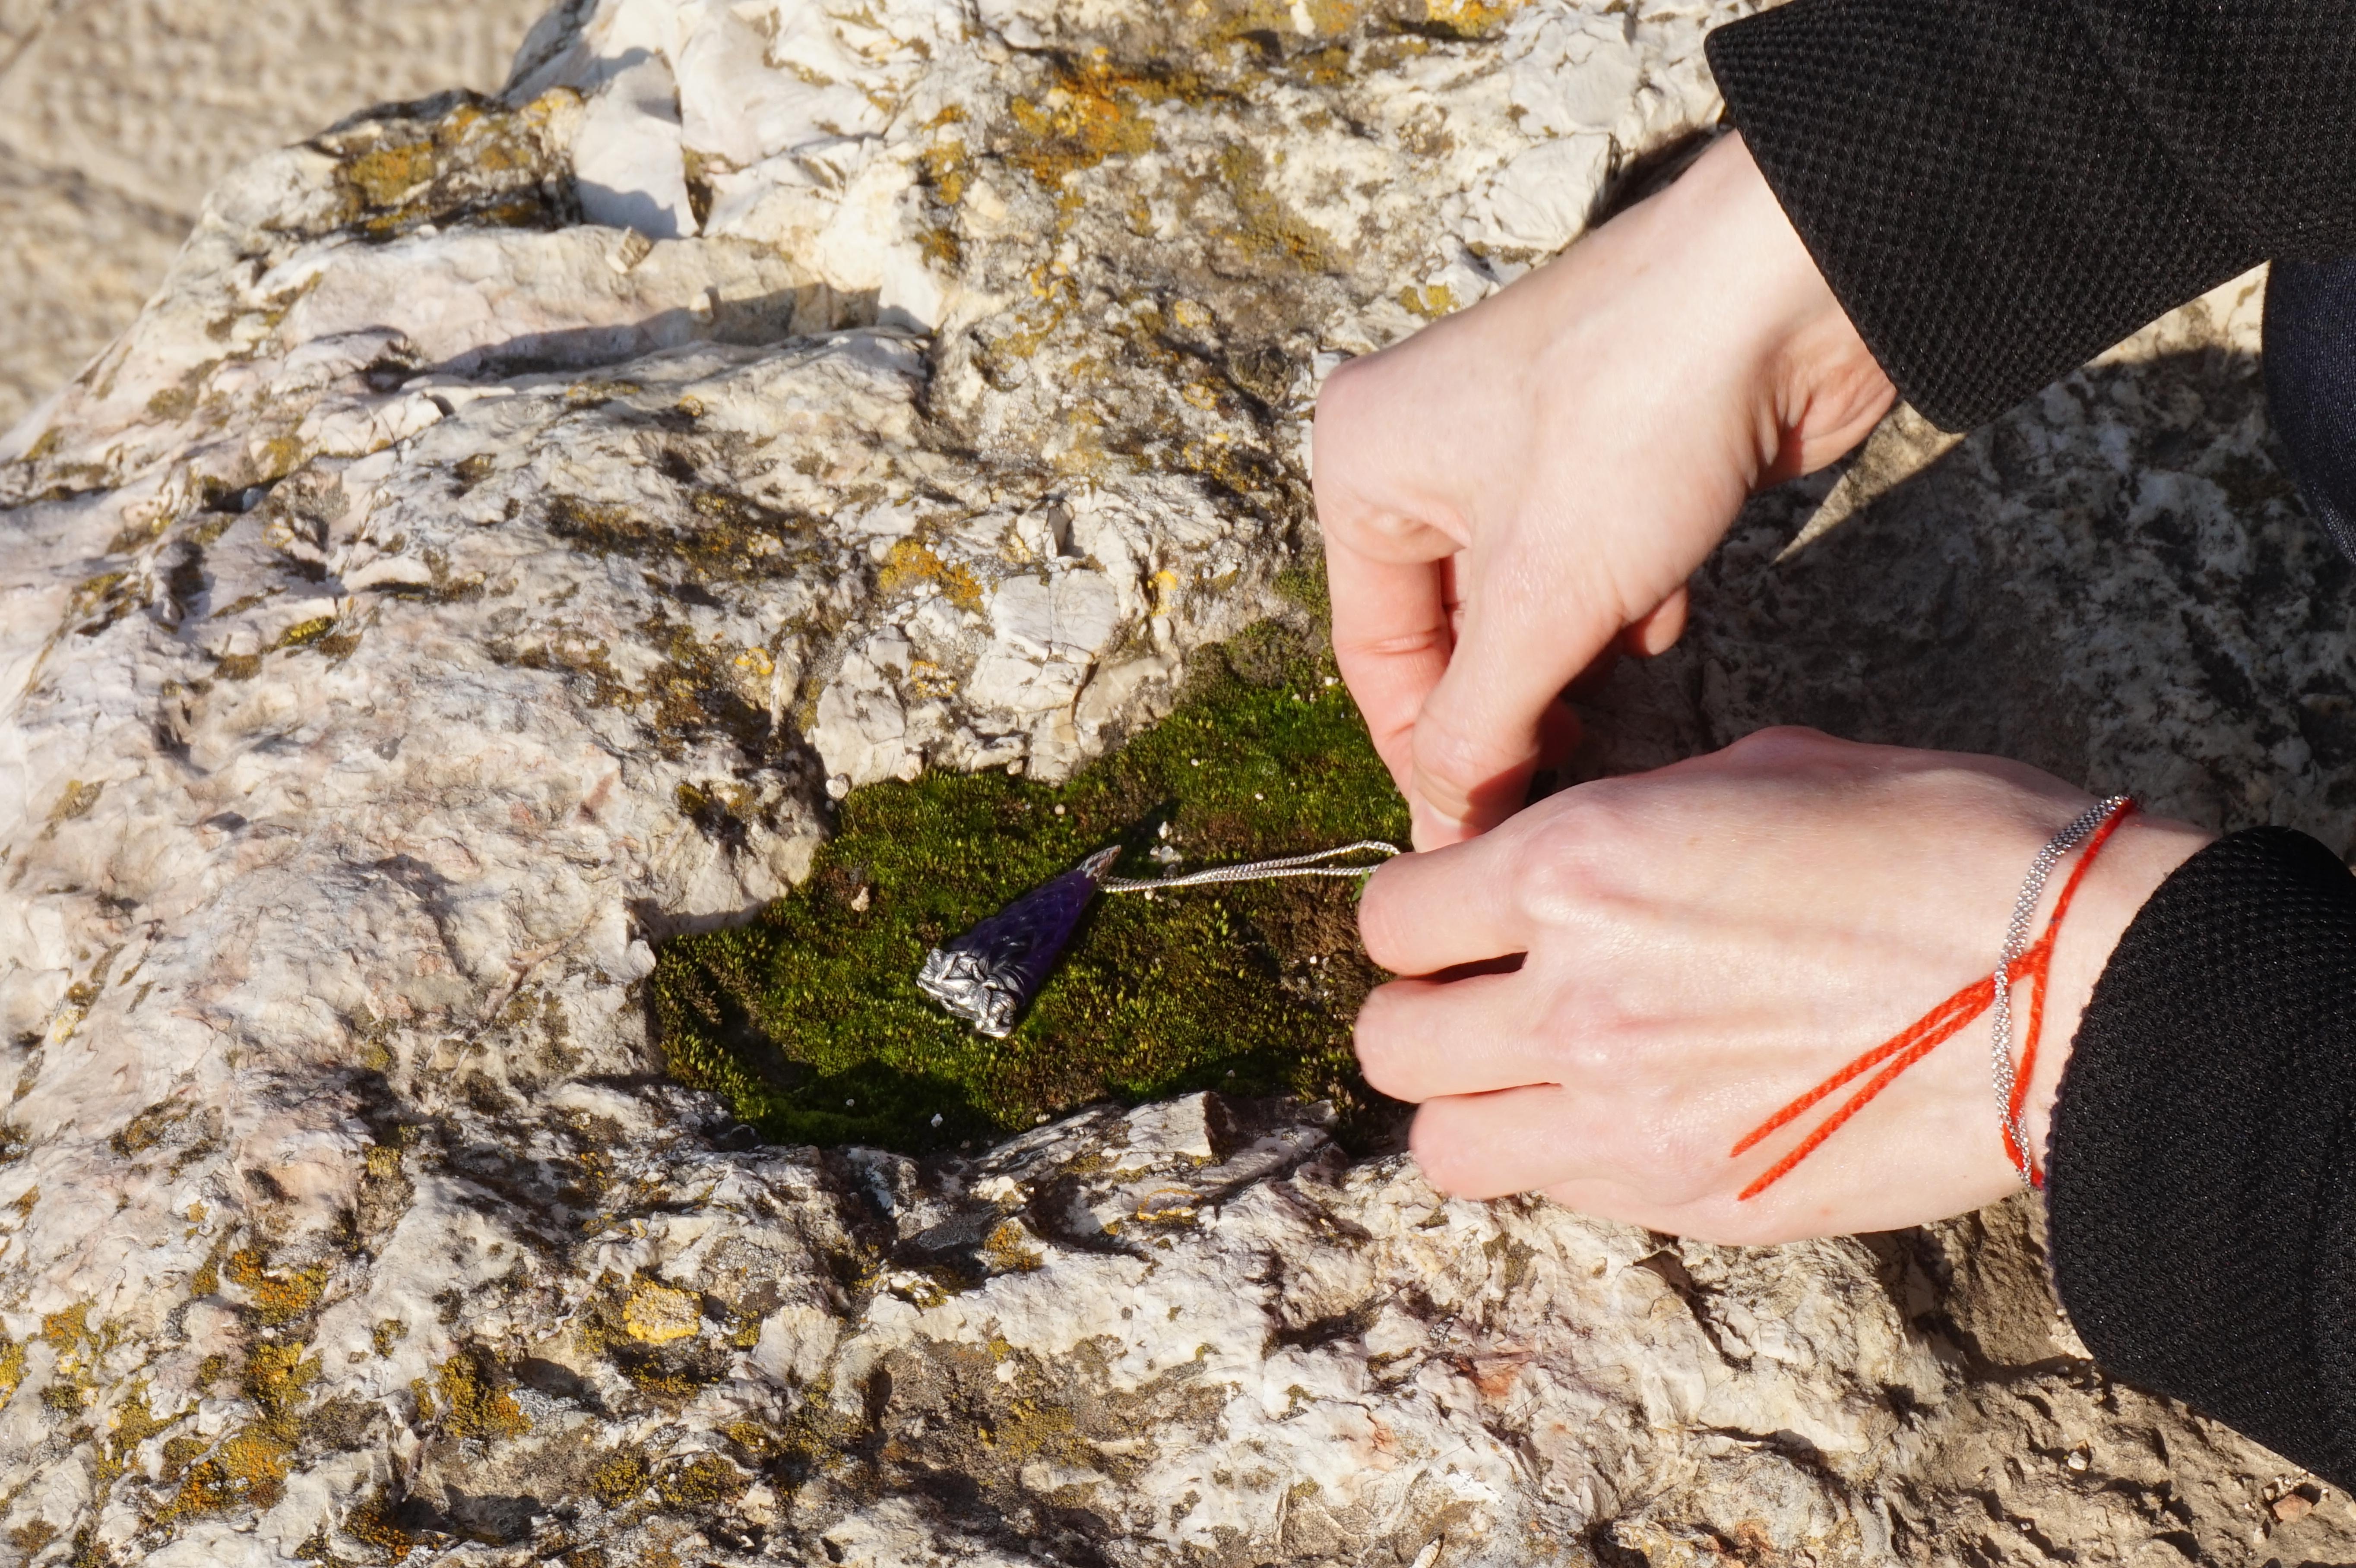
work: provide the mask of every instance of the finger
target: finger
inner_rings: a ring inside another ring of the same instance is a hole
[[[1475,836],[1520,809],[1537,758],[1539,718],[1570,680],[1620,632],[1617,611],[1599,603],[1565,603],[1561,593],[1539,587],[1575,577],[1532,564],[1490,562],[1478,583],[1468,585],[1466,615],[1443,675],[1430,690],[1414,724],[1413,797],[1429,808],[1430,830],[1419,833],[1418,848],[1436,848]]]
[[[1526,951],[1532,932],[1511,893],[1513,882],[1501,860],[1502,844],[1477,840],[1432,852],[1398,857],[1386,863],[1369,879],[1359,901],[1359,928],[1368,954],[1382,967],[1400,975],[1425,976],[1464,964]]]
[[[1417,1104],[1447,1096],[1477,1094],[1554,1082],[1560,1051],[1550,1049],[1538,1029],[1532,983],[1525,971],[1445,980],[1400,979],[1380,987],[1368,996],[1355,1022],[1355,1043],[1363,1075],[1372,1087],[1394,1099]]]
[[[1689,592],[1682,584],[1652,611],[1633,623],[1622,634],[1621,645],[1626,652],[1639,657],[1653,657],[1665,652],[1677,642],[1685,629],[1689,613]]]
[[[1430,1100],[1418,1111],[1410,1135],[1410,1149],[1428,1180],[1443,1193],[1474,1199],[1495,1198],[1566,1182],[1610,1174],[1584,1145],[1579,1127],[1580,1099],[1572,1091],[1555,1085],[1537,1085],[1474,1095],[1451,1096]]]
[[[1411,782],[1414,726],[1427,699],[1446,670],[1452,644],[1445,571],[1439,561],[1397,562],[1376,560],[1334,540],[1329,531],[1326,556],[1334,653],[1341,673],[1366,722],[1375,744],[1404,794]]]

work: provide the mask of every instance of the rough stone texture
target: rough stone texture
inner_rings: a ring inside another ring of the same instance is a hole
[[[2006,753],[2222,830],[2273,822],[2302,828],[2343,851],[2356,837],[2356,685],[2349,668],[2356,572],[2305,513],[2275,453],[2256,357],[2264,291],[2262,269],[2151,325],[2008,417],[1958,443],[1901,410],[1844,470],[1762,499],[1698,579],[1695,636],[1652,668],[1624,670],[1603,698],[1590,766],[1620,771],[1713,748],[1769,722],[1807,722],[1863,740]]]
[[[140,321],[0,454],[0,1070],[15,1086],[0,1150],[0,1552],[38,1561],[961,1563],[2102,1563],[2344,1559],[2356,1545],[2350,1507],[2231,1434],[2101,1378],[2045,1296],[2033,1215],[2016,1204],[1919,1232],[1751,1252],[1687,1245],[1535,1204],[1440,1203],[1398,1161],[1347,1162],[1311,1109],[1204,1100],[1080,1115],[969,1161],[746,1148],[714,1105],[657,1079],[634,989],[661,933],[734,916],[787,884],[851,785],[927,766],[1068,770],[1160,709],[1194,650],[1249,620],[1304,542],[1303,421],[1319,370],[1491,289],[1573,235],[1616,166],[1715,114],[1697,41],[1730,8],[1671,5],[946,5],[581,0],[534,37],[506,101],[451,97],[347,125],[231,177]],[[1848,472],[1762,500],[1703,576],[1687,645],[1603,694],[1589,766],[1634,766],[1778,719],[2011,751],[2213,820],[2277,819],[2339,832],[2347,572],[2306,529],[2266,454],[2247,284],[2228,288],[1960,447],[1897,418]]]
[[[510,56],[546,0],[0,0],[0,275],[10,280],[0,298],[0,430],[64,383],[128,323],[161,280],[209,190],[232,165],[367,105],[466,84],[488,91],[503,82]]]

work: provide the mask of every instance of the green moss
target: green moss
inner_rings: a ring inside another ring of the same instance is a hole
[[[1008,1132],[1096,1099],[1139,1100],[1201,1088],[1333,1097],[1349,1119],[1377,1104],[1355,1075],[1349,1029],[1376,974],[1357,944],[1355,881],[1307,879],[1099,899],[1032,1010],[1006,1040],[985,1040],[937,1010],[914,985],[926,952],[1102,846],[1125,843],[1121,875],[1161,875],[1147,851],[1164,842],[1184,854],[1181,870],[1374,838],[1403,841],[1406,813],[1348,696],[1304,636],[1270,623],[1196,660],[1198,675],[1172,716],[1058,788],[994,772],[879,784],[851,793],[807,881],[747,925],[667,943],[650,984],[654,1013],[672,1073],[723,1093],[738,1115],[771,1140],[921,1149]]]

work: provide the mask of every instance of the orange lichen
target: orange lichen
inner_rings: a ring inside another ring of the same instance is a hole
[[[455,1435],[487,1439],[512,1437],[530,1430],[530,1424],[510,1393],[496,1382],[488,1360],[478,1352],[463,1351],[437,1369],[436,1382],[444,1408],[442,1422],[444,1430]]]
[[[1006,160],[1047,187],[1061,186],[1070,175],[1115,156],[1133,156],[1151,151],[1156,140],[1153,126],[1141,112],[1144,102],[1194,94],[1192,80],[1148,76],[1122,69],[1099,59],[1089,59],[1063,69],[1056,83],[1036,102],[1017,97],[1009,106],[1017,133],[1004,154]]]
[[[922,583],[932,583],[953,603],[979,613],[984,602],[980,585],[965,565],[945,561],[926,545],[914,539],[904,539],[893,544],[877,576],[878,592],[887,597],[906,592]]]
[[[259,1254],[249,1247],[230,1253],[224,1271],[228,1279],[245,1292],[258,1322],[266,1327],[279,1327],[307,1315],[318,1303],[327,1283],[327,1270],[325,1264],[315,1264],[298,1270],[267,1271]]]

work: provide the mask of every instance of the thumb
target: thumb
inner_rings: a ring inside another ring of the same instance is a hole
[[[1496,571],[1494,564],[1479,592],[1469,596],[1447,670],[1427,698],[1414,728],[1413,802],[1417,848],[1427,850],[1476,836],[1520,810],[1546,738],[1548,715],[1565,687],[1621,632],[1622,616],[1601,605],[1571,606],[1535,591],[1531,574],[1520,571]]]

